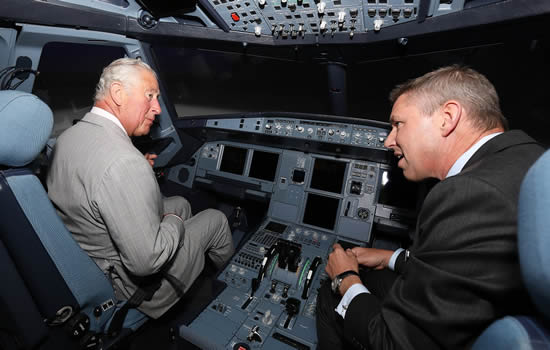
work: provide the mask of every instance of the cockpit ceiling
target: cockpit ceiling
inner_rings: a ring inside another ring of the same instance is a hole
[[[504,28],[516,23],[520,29],[525,19],[546,18],[550,13],[550,2],[546,0],[318,0],[191,0],[169,1],[131,0],[51,0],[47,1],[23,0],[3,0],[0,4],[0,19],[16,23],[30,23],[73,27],[122,34],[148,41],[161,38],[165,40],[182,38],[244,43],[248,45],[289,46],[336,44],[364,44],[392,40],[405,47],[410,38],[467,29],[489,28],[502,24]]]

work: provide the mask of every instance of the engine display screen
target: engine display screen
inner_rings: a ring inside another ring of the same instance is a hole
[[[337,161],[323,158],[316,158],[314,164],[310,188],[334,193],[341,194],[344,177],[347,164],[346,162]]]

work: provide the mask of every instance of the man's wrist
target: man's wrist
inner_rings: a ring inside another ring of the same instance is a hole
[[[165,217],[172,216],[170,217],[175,217],[180,220],[182,224],[184,224],[184,220],[178,215],[174,213],[166,213],[163,215],[163,219]]]
[[[342,279],[342,281],[339,287],[339,294],[343,296],[346,292],[352,285],[357,284],[357,283],[362,284],[361,280],[360,280],[359,276],[355,275],[348,275]]]

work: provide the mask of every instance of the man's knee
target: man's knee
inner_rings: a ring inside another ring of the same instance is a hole
[[[211,224],[230,234],[228,222],[227,218],[224,213],[216,209],[207,209],[202,213],[208,217]]]
[[[192,216],[192,211],[190,203],[183,197],[179,196],[168,197],[164,198],[164,213],[174,213],[180,217],[185,220]]]

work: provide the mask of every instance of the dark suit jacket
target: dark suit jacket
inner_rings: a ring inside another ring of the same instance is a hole
[[[518,262],[516,237],[517,229],[517,206],[520,184],[527,170],[545,150],[522,131],[510,131],[497,136],[482,146],[468,162],[460,173],[436,184],[426,198],[419,214],[414,242],[411,248],[411,257],[403,266],[401,273],[381,303],[375,295],[361,294],[354,298],[348,308],[345,320],[345,337],[357,345],[376,349],[421,349],[448,348],[463,349],[469,347],[478,335],[494,320],[506,314],[525,313],[530,311],[530,302],[523,285]]]

